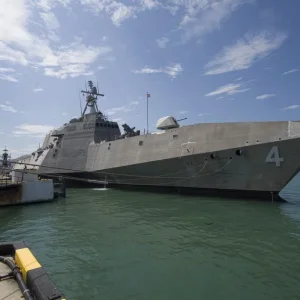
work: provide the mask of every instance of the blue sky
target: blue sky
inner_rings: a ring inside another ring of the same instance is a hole
[[[298,16],[300,4],[296,1],[266,0],[262,1],[254,0],[121,0],[0,0],[0,147],[8,146],[14,157],[34,150],[43,139],[44,134],[53,127],[60,126],[71,118],[80,114],[79,93],[87,80],[98,81],[100,92],[106,94],[97,105],[111,119],[134,126],[142,131],[146,126],[146,93],[150,92],[149,107],[150,130],[155,130],[155,123],[160,117],[171,115],[177,118],[187,118],[183,125],[202,122],[266,121],[299,119],[300,106],[299,63],[300,43],[298,30],[300,23]]]

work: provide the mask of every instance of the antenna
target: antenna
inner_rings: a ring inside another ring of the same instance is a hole
[[[80,105],[81,117],[82,115],[82,108],[80,94],[80,90],[79,92],[79,99]]]
[[[95,86],[94,86],[92,81],[88,81],[89,91],[87,88],[87,84],[85,81],[86,90],[81,90],[82,95],[83,94],[86,94],[86,103],[83,111],[82,116],[86,114],[85,113],[88,107],[90,107],[90,113],[99,113],[99,110],[97,104],[97,96],[104,96],[104,94],[100,94]]]

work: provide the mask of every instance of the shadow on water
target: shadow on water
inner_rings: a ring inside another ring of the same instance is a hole
[[[251,299],[297,299],[300,292],[300,261],[298,251],[300,245],[298,220],[291,215],[293,209],[288,207],[297,205],[238,200],[212,199],[174,195],[97,189],[69,189],[67,199],[43,205],[13,208],[7,208],[0,211],[0,240],[25,240],[43,264],[61,290],[65,292],[69,299],[101,298],[114,299]]]

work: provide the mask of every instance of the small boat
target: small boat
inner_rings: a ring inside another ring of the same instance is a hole
[[[58,290],[45,271],[24,242],[17,242],[13,243],[0,243],[0,299],[9,299],[11,300],[23,298],[26,300],[66,300],[65,296]]]

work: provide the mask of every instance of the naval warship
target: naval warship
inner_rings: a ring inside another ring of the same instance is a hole
[[[202,123],[184,126],[180,126],[177,119],[169,115],[158,120],[156,125],[157,131],[143,134],[123,123],[123,135],[117,122],[110,121],[98,108],[97,101],[102,96],[90,80],[89,87],[82,91],[86,99],[85,107],[79,118],[73,118],[67,123],[62,126],[51,131],[47,134],[41,147],[34,152],[22,158],[19,162],[36,171],[42,176],[60,175],[73,178],[86,178],[106,182],[108,186],[121,187],[147,188],[152,190],[163,189],[185,192],[199,193],[205,195],[246,198],[271,199],[281,199],[279,193],[294,176],[298,172],[300,165],[300,121],[258,122]]]

